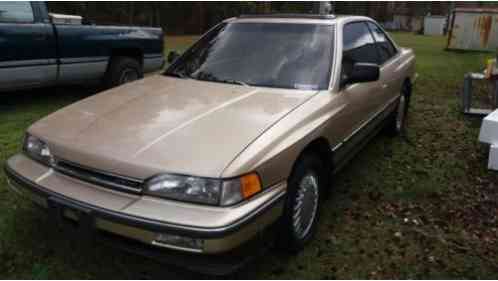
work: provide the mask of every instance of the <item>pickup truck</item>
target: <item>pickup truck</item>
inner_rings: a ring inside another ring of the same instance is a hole
[[[87,25],[66,21],[56,20],[53,15],[48,13],[47,5],[43,2],[6,2],[0,2],[0,61],[0,92],[66,84],[86,84],[96,82],[102,83],[105,88],[110,88],[134,80],[142,78],[144,73],[160,69],[163,64],[163,32],[161,28]]]

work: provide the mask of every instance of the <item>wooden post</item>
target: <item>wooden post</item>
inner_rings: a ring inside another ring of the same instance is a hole
[[[495,69],[498,68],[498,48],[496,48],[495,61],[493,68],[491,70],[491,76],[494,81],[493,80],[494,88],[494,109],[497,109],[498,107],[498,80],[494,74]]]

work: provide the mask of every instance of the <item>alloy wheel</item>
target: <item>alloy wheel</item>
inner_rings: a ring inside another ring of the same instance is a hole
[[[302,239],[307,236],[310,231],[317,214],[318,206],[319,193],[318,178],[314,173],[310,172],[304,176],[299,184],[292,215],[293,229],[296,236],[300,239]]]

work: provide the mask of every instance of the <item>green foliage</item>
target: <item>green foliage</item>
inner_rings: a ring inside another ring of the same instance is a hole
[[[47,266],[37,263],[36,262],[33,266],[32,273],[33,278],[31,279],[42,280],[48,279],[49,274],[48,276],[49,269]]]

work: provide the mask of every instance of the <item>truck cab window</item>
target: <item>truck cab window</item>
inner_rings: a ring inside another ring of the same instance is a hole
[[[15,23],[32,23],[34,20],[33,11],[30,2],[18,1],[11,2],[3,1],[0,4],[0,22]]]
[[[379,64],[379,59],[378,52],[375,45],[375,42],[367,26],[364,22],[353,22],[344,26],[343,37],[343,48],[342,61],[341,80],[346,79],[350,74],[355,63],[372,63]]]
[[[376,42],[377,47],[379,51],[381,58],[380,64],[382,64],[387,61],[391,58],[397,53],[396,49],[392,43],[387,36],[380,27],[373,23],[369,22],[368,21],[368,25],[373,35]]]

